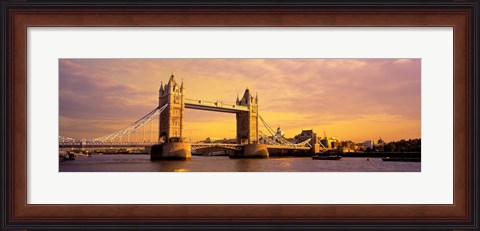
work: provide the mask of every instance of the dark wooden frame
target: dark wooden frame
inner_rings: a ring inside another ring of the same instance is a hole
[[[207,0],[178,2],[170,1],[125,2],[119,3],[108,1],[68,1],[56,2],[28,1],[2,1],[1,10],[2,65],[0,69],[1,75],[1,195],[2,229],[39,229],[132,228],[225,227],[234,226],[247,228],[257,226],[262,227],[331,228],[344,228],[383,229],[387,228],[458,229],[478,229],[478,184],[479,96],[478,61],[479,1],[335,1],[211,1]],[[448,205],[27,205],[26,200],[27,187],[26,182],[26,123],[26,29],[30,26],[450,26],[454,28],[454,205]]]

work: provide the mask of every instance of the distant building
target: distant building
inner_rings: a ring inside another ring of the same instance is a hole
[[[280,127],[277,128],[276,136],[279,137],[283,137],[284,136],[284,132],[280,129]]]
[[[298,142],[302,142],[310,138],[313,138],[313,134],[314,136],[313,130],[302,130],[302,132],[297,136],[297,140]]]
[[[341,140],[340,145],[339,147],[342,152],[354,152],[358,149],[358,145],[357,145],[353,142],[350,140],[346,141],[342,141]]]
[[[331,137],[329,138],[325,137],[320,141],[325,148],[331,149],[338,148],[341,144],[340,140],[336,137]]]
[[[378,146],[384,146],[385,144],[385,143],[382,139],[381,137],[380,137],[377,143]]]
[[[380,137],[375,146],[375,150],[380,151],[384,151],[385,142],[383,141],[381,137]]]
[[[361,152],[366,150],[367,147],[366,147],[365,143],[358,143],[356,147],[356,150]]]
[[[364,141],[363,143],[366,148],[368,148],[373,149],[374,147],[374,141],[370,140],[366,140],[368,141]]]
[[[355,150],[351,148],[345,147],[344,147],[340,150],[345,153],[350,152],[355,152]]]
[[[226,139],[228,138],[222,138],[224,139],[220,139],[213,142],[216,143],[232,144],[236,144],[237,140],[236,138]]]
[[[221,138],[215,137],[207,137],[205,140],[205,142],[210,143],[212,143],[219,140],[223,140]]]
[[[313,146],[316,144],[318,144],[317,135],[314,131],[313,133],[313,129],[309,129],[311,130],[302,130],[302,131],[299,135],[295,136],[295,142],[300,143],[309,139],[311,139],[311,141],[309,143]]]

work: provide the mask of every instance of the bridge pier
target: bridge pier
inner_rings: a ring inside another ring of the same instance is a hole
[[[320,144],[316,143],[312,146],[311,152],[313,156],[314,155],[320,153]]]
[[[175,142],[171,143],[168,143],[156,144],[151,147],[151,152],[150,159],[153,160],[187,160],[191,159],[191,147],[190,143],[180,142]]]
[[[248,144],[244,146],[244,148],[243,152],[235,152],[234,154],[230,154],[229,157],[232,158],[268,158],[269,156],[268,150],[266,144],[261,144],[255,143],[253,144]]]

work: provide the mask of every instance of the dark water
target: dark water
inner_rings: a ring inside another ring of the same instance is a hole
[[[381,158],[369,158],[370,162],[365,158],[349,158],[345,157],[340,160],[313,160],[309,157],[271,157],[267,159],[231,159],[227,156],[192,156],[192,159],[187,161],[150,161],[149,155],[133,155],[124,154],[120,155],[95,155],[91,157],[81,156],[73,161],[68,161],[60,162],[60,172],[174,172],[172,171],[181,172],[421,172],[421,162],[383,162]]]

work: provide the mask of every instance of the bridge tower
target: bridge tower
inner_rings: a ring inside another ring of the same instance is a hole
[[[237,129],[237,143],[241,144],[245,144],[244,148],[243,153],[235,153],[229,156],[232,158],[264,158],[269,156],[268,150],[266,145],[258,143],[259,139],[258,124],[259,120],[258,101],[258,94],[254,98],[251,94],[248,87],[240,100],[237,95],[236,105],[246,106],[249,110],[236,113]]]
[[[237,143],[242,144],[247,144],[258,143],[259,138],[258,135],[258,96],[253,97],[250,92],[248,88],[247,88],[244,93],[242,98],[240,100],[237,95],[236,105],[248,106],[249,111],[244,112],[240,112],[236,114],[237,128]]]
[[[162,81],[159,91],[159,107],[162,107],[167,104],[168,105],[159,116],[159,127],[158,140],[159,144],[152,146],[151,155],[151,160],[164,159],[191,159],[191,148],[190,144],[183,141],[184,114],[185,110],[185,101],[183,81],[180,85],[175,81],[173,72],[167,84],[164,86]]]
[[[162,81],[159,91],[159,107],[163,107],[164,105],[168,104],[167,108],[160,114],[159,119],[159,142],[177,142],[182,141],[183,135],[184,114],[185,108],[185,98],[184,94],[183,79],[181,85],[177,84],[172,73],[168,82],[164,87],[163,83]]]

